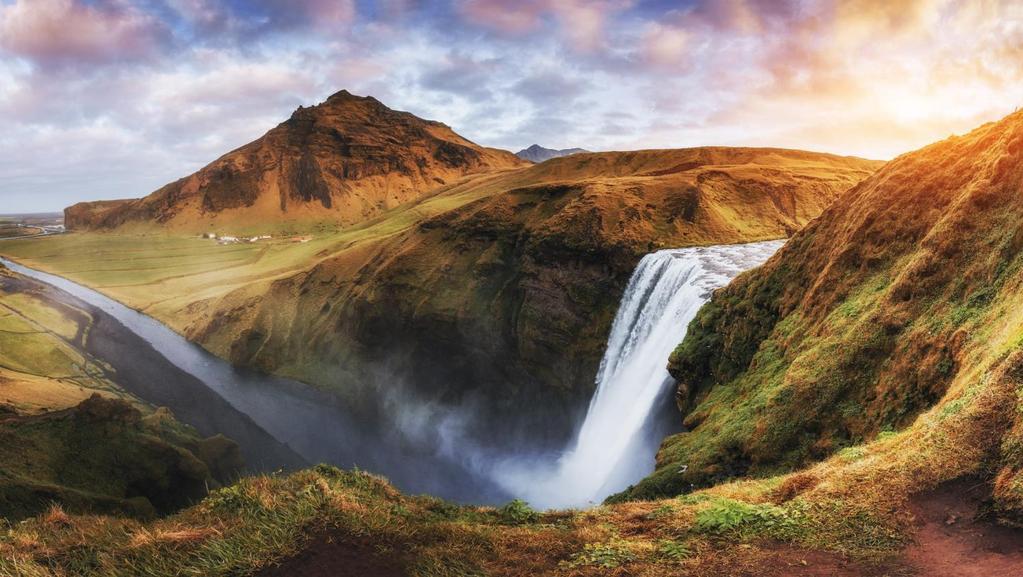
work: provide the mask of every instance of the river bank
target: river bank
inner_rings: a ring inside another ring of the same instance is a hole
[[[97,313],[97,333],[91,336],[90,350],[102,358],[109,358],[120,379],[126,379],[125,389],[154,405],[169,407],[181,420],[205,434],[221,433],[237,441],[253,471],[266,472],[323,462],[347,468],[360,468],[386,476],[405,492],[427,493],[465,503],[502,503],[513,498],[481,472],[442,453],[383,418],[371,423],[350,413],[336,398],[297,382],[231,366],[154,319],[75,282],[1,258],[0,263],[21,274],[41,282],[53,299],[68,299]]]

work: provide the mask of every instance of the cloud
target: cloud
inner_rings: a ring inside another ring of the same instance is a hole
[[[465,0],[461,5],[461,13],[471,23],[487,27],[504,34],[519,35],[534,31],[540,27],[545,9],[544,3],[536,0],[524,0],[520,2],[509,3],[498,0]]]
[[[469,23],[485,27],[502,34],[515,36],[535,33],[545,28],[545,24],[551,23],[570,49],[585,52],[596,50],[604,47],[605,28],[608,20],[633,5],[630,0],[524,0],[517,2],[509,2],[502,0],[464,0],[461,4],[461,13]]]
[[[17,0],[12,4],[0,6],[0,49],[44,67],[74,64],[78,62],[97,63],[137,61],[152,57],[169,36],[161,22],[126,2],[115,0],[107,0],[88,4],[75,0]]]
[[[454,52],[446,55],[431,68],[425,71],[418,79],[419,85],[431,90],[447,92],[453,95],[478,101],[486,101],[492,98],[490,78],[499,71],[500,62],[492,58],[476,58],[460,52]]]
[[[552,69],[530,75],[520,80],[513,85],[514,92],[528,99],[535,104],[545,106],[554,103],[565,105],[570,105],[590,87],[590,83],[586,79],[570,77],[562,71]]]
[[[689,34],[683,27],[667,26],[657,22],[647,24],[642,34],[640,52],[645,63],[668,68],[680,68],[686,66],[689,43]]]
[[[7,206],[16,193],[22,209],[56,208],[83,198],[140,196],[263,134],[301,104],[314,104],[340,88],[375,96],[390,106],[444,122],[475,142],[516,150],[534,142],[558,148],[620,149],[706,145],[776,145],[886,158],[1004,115],[1023,102],[1023,4],[1012,0],[910,0],[896,3],[883,0],[689,0],[683,3],[664,0],[389,0],[383,3],[349,0],[0,0],[0,116],[6,123],[0,142],[0,204]]]

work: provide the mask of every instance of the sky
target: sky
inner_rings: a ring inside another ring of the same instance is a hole
[[[611,150],[719,145],[780,146],[886,159],[999,118],[1023,104],[1023,0],[651,0],[127,0],[0,0],[0,213],[58,210],[80,200],[140,197],[268,131],[300,105],[316,104],[340,89],[376,97],[390,107],[444,122],[475,143],[515,150],[531,145]]]

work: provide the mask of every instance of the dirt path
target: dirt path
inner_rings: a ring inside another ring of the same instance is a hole
[[[297,555],[288,559],[280,565],[269,567],[255,574],[254,577],[403,577],[407,574],[403,557],[395,552],[382,550],[367,538],[340,537],[328,532],[320,535],[311,542]]]
[[[917,522],[916,543],[905,550],[903,559],[920,577],[1023,577],[1023,531],[999,526],[983,517],[983,504],[989,493],[988,485],[980,481],[968,479],[955,481],[916,496],[910,504]]]

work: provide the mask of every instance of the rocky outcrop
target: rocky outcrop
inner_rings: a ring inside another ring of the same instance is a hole
[[[155,224],[176,229],[203,232],[215,225],[232,225],[255,229],[274,229],[282,224],[328,219],[345,225],[360,222],[390,208],[416,199],[439,186],[472,173],[523,166],[524,162],[507,152],[478,146],[454,133],[448,126],[390,109],[372,97],[359,97],[342,90],[316,106],[297,109],[290,118],[259,139],[219,158],[196,173],[167,185],[139,200],[77,204],[66,211],[69,229],[115,228],[127,225],[144,226]]]
[[[78,203],[64,210],[64,221],[67,231],[77,231],[101,228],[119,220],[115,215],[123,207],[129,206],[135,201],[129,199],[125,200],[97,201]]]

